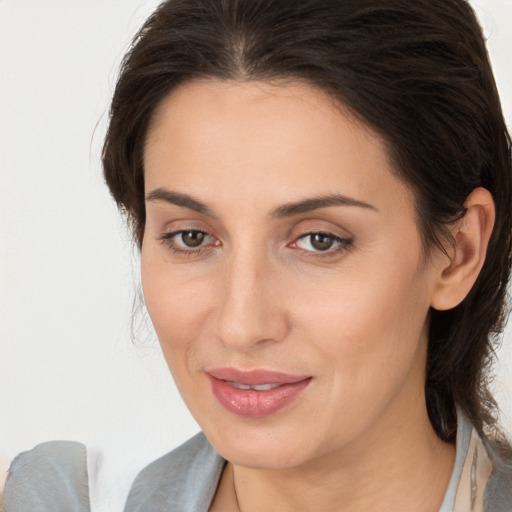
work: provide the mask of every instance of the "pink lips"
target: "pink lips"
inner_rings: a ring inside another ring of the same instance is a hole
[[[220,368],[207,371],[213,393],[222,406],[230,412],[237,415],[249,417],[262,417],[273,413],[284,407],[297,397],[310,383],[312,379],[310,376],[299,376],[263,370],[255,370],[246,372],[231,368]]]

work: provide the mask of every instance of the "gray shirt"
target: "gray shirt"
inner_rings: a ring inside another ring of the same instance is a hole
[[[187,512],[207,512],[216,490],[225,462],[223,458],[215,452],[203,434],[199,433],[187,442],[154,462],[141,471],[133,484],[126,503],[125,512],[168,512],[172,511]],[[473,429],[468,419],[459,410],[456,447],[456,459],[447,490],[439,512],[453,512],[458,489]],[[495,473],[488,483],[485,496],[484,512],[512,512],[512,471]]]
[[[5,512],[90,512],[86,458],[86,448],[79,443],[56,441],[39,445],[31,451],[20,454],[11,464],[5,490]],[[139,473],[132,486],[125,507],[125,512],[207,512],[214,495],[226,461],[213,449],[203,434],[199,433],[184,444],[150,464]],[[472,433],[472,426],[463,414],[459,414],[455,466],[442,505],[439,512],[453,512],[458,488]],[[502,468],[494,472],[486,487],[484,506],[485,512],[512,512],[512,467]]]

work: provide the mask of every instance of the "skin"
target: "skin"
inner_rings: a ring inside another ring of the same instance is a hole
[[[437,250],[427,261],[415,220],[413,193],[394,175],[383,140],[316,89],[297,83],[280,86],[262,83],[201,81],[183,85],[162,101],[148,133],[144,160],[147,216],[141,256],[144,297],[165,357],[184,400],[214,448],[229,461],[210,510],[277,511],[438,511],[453,467],[454,447],[438,440],[427,417],[424,390],[429,308],[452,308],[469,290],[485,258],[486,236],[492,228],[492,200],[482,191],[457,230],[451,259]],[[224,409],[213,395],[205,371],[222,366],[245,370],[262,369],[313,377],[310,386],[290,404],[270,416],[251,418],[237,416]],[[334,194],[343,195],[353,204],[333,205],[302,212],[283,210],[283,205]],[[317,250],[310,233],[329,234],[330,249]],[[186,246],[190,239],[180,233],[192,231],[206,233],[199,247]],[[183,202],[184,193],[201,204]]]

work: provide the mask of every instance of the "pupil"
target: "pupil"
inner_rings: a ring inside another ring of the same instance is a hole
[[[312,235],[311,242],[312,246],[316,249],[322,251],[328,250],[332,247],[333,241],[331,237],[327,235],[319,234],[314,234],[316,235]]]
[[[197,231],[190,231],[182,233],[181,237],[184,244],[189,247],[197,247],[201,245],[204,239],[204,233]]]

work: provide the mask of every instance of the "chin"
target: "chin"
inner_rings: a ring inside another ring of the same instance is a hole
[[[290,433],[281,425],[277,428],[264,425],[249,427],[241,425],[235,427],[232,422],[229,426],[220,422],[209,427],[205,425],[203,431],[215,450],[228,461],[235,465],[257,469],[283,469],[298,466],[307,459],[314,457],[313,453],[303,453],[306,446],[311,447],[311,443],[305,443],[300,439],[310,439],[309,435],[303,434],[299,437],[296,427]]]
[[[305,455],[297,451],[296,447],[281,446],[277,447],[265,445],[239,446],[231,446],[221,447],[222,452],[218,450],[224,458],[234,465],[254,469],[266,469],[271,470],[286,469],[298,466],[308,458]]]

